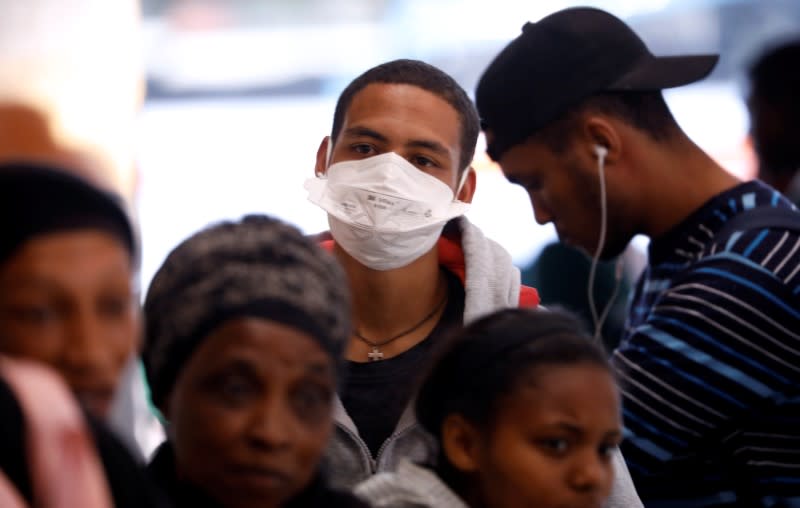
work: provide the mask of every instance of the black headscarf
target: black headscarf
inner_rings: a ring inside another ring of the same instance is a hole
[[[0,164],[0,265],[8,260],[26,241],[43,234],[80,229],[92,229],[104,231],[118,239],[131,255],[132,263],[136,260],[136,242],[133,228],[119,198],[97,188],[63,169],[25,162]]]

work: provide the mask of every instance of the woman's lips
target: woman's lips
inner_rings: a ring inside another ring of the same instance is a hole
[[[241,482],[261,486],[271,490],[276,489],[280,489],[291,483],[291,476],[280,469],[269,466],[255,465],[233,465],[228,470],[233,477],[236,478],[237,483]]]

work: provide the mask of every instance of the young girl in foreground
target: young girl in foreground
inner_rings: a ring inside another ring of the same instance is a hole
[[[583,332],[578,322],[567,314],[552,311],[513,309],[501,311],[469,325],[448,343],[421,386],[416,405],[419,420],[441,445],[439,464],[430,469],[405,461],[396,473],[378,475],[359,486],[356,492],[377,507],[498,508],[588,508],[605,506],[614,482],[614,460],[622,460],[615,451],[621,438],[620,404],[618,392],[604,352]],[[629,499],[614,506],[641,506],[639,499]]]

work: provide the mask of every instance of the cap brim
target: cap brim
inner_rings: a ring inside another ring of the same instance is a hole
[[[647,59],[605,89],[611,91],[638,90],[642,91],[651,90],[657,90],[685,85],[701,80],[709,75],[719,59],[719,55],[710,54],[708,55],[672,56],[654,57]]]

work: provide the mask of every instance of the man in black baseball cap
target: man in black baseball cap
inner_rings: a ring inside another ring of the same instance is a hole
[[[602,92],[653,91],[687,84],[702,79],[710,73],[718,59],[718,55],[703,55],[655,57],[640,38],[621,20],[599,9],[573,8],[550,15],[536,23],[526,23],[521,34],[498,55],[481,78],[477,92],[477,101],[484,127],[494,134],[487,150],[496,161],[508,148],[521,142],[591,95]]]
[[[690,140],[673,119],[660,90],[693,82],[708,76],[717,61],[717,55],[654,56],[639,37],[620,19],[595,8],[570,8],[525,25],[520,35],[501,51],[480,79],[475,97],[487,139],[488,152],[511,182],[520,184],[529,192],[538,223],[553,222],[561,239],[595,255],[592,261],[617,257],[636,233],[650,236],[649,263],[634,292],[624,338],[613,357],[623,390],[626,439],[622,449],[643,502],[655,506],[778,506],[785,499],[798,498],[799,482],[784,480],[796,477],[796,465],[800,459],[800,335],[800,214],[773,189],[758,181],[741,183]]]

